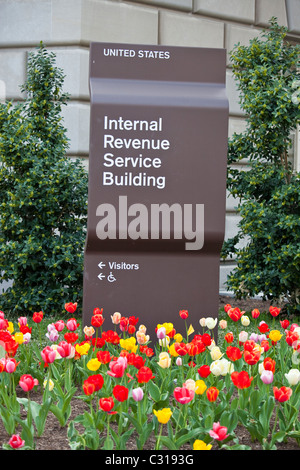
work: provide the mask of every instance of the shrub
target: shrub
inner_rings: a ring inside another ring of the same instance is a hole
[[[79,160],[72,161],[66,154],[69,143],[62,122],[61,111],[69,97],[61,91],[64,79],[62,71],[55,66],[55,54],[46,50],[45,46],[41,43],[37,50],[29,54],[27,74],[27,81],[21,89],[27,96],[24,102],[0,104],[0,191],[1,207],[0,230],[0,257],[1,281],[11,281],[12,285],[0,296],[0,308],[21,311],[44,310],[49,313],[61,308],[62,298],[80,299],[82,286],[83,250],[85,235],[87,195],[87,174]]]
[[[264,298],[273,299],[288,299],[288,309],[300,310],[300,175],[294,172],[288,157],[288,151],[291,145],[291,134],[299,121],[299,102],[294,88],[298,75],[297,68],[299,60],[299,45],[292,45],[286,41],[287,28],[278,26],[276,19],[272,17],[269,30],[262,33],[262,38],[255,38],[246,46],[236,45],[231,53],[232,68],[240,93],[240,104],[246,115],[246,130],[242,133],[236,134],[229,140],[228,163],[228,188],[231,194],[239,199],[238,212],[241,217],[237,235],[226,242],[223,247],[223,257],[236,255],[237,266],[228,277],[227,284],[228,288],[234,291],[237,298],[244,298],[262,293]],[[237,170],[234,165],[242,159],[248,159],[249,164],[248,171]]]

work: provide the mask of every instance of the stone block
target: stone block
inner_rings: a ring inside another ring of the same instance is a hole
[[[226,90],[229,103],[229,111],[230,115],[238,116],[242,116],[245,114],[244,113],[239,104],[239,92],[237,88],[235,80],[231,70],[227,70],[226,75]]]
[[[160,13],[160,43],[163,45],[169,45],[191,47],[224,48],[224,26],[223,22],[214,21],[172,12],[162,11]]]
[[[71,95],[71,99],[85,99],[89,100],[89,49],[77,48],[48,48],[56,54],[56,65],[63,70],[65,77],[63,90]]]
[[[83,155],[88,155],[89,149],[89,126],[90,108],[89,103],[75,102],[70,101],[68,105],[64,107],[62,112],[63,122],[64,127],[67,129],[67,136],[70,140],[70,147],[67,154],[74,156]]]
[[[225,19],[234,20],[242,22],[250,23],[254,23],[255,17],[255,0],[225,0],[195,0],[194,9],[194,13],[196,13],[218,18]]]
[[[101,42],[140,43],[141,44],[157,44],[158,40],[158,10],[147,7],[102,0],[87,0],[82,3],[82,30],[81,37],[84,44],[88,44],[90,41]]]
[[[300,34],[300,4],[299,0],[286,0],[286,11],[287,15],[288,27],[291,32],[296,34]]]
[[[24,98],[24,94],[21,93],[20,86],[24,84],[26,77],[27,56],[25,50],[11,49],[0,49],[0,78],[4,83],[5,87],[6,99],[19,100]]]
[[[255,24],[265,27],[269,25],[269,21],[273,16],[277,18],[278,24],[283,26],[287,26],[287,16],[286,11],[285,0],[256,0],[256,17]]]
[[[130,1],[135,2],[141,4],[146,4],[150,6],[164,7],[169,8],[186,11],[192,11],[193,4],[193,0],[132,0]]]

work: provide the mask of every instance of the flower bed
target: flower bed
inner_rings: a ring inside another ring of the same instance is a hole
[[[76,317],[77,304],[69,303],[65,305],[67,320],[48,321],[42,312],[36,312],[32,318],[21,317],[14,323],[0,313],[0,414],[5,437],[1,443],[3,449],[38,449],[40,441],[47,432],[49,420],[56,422],[58,433],[64,433],[67,449],[138,450],[199,450],[222,449],[246,450],[251,448],[276,449],[288,442],[295,448],[299,447],[300,439],[299,413],[300,363],[300,326],[286,319],[280,319],[280,309],[272,306],[265,315],[255,308],[247,315],[238,308],[227,304],[219,322],[212,318],[201,318],[198,325],[190,325],[188,311],[181,310],[182,331],[175,331],[171,322],[157,325],[156,338],[148,338],[146,327],[135,317],[123,317],[117,313],[111,316],[95,308],[90,325],[83,325]],[[212,338],[217,327],[219,332],[217,345]],[[254,445],[245,444],[245,434],[250,437]]]

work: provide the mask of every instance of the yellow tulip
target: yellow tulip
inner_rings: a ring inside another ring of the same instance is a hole
[[[204,441],[200,440],[196,440],[193,445],[193,450],[211,450],[212,446],[211,444],[206,444]]]
[[[271,330],[269,334],[269,338],[273,341],[276,342],[280,340],[282,336],[283,335],[279,332],[281,331],[275,330]]]
[[[174,338],[173,338],[175,342],[181,343],[183,339],[183,337],[180,333],[176,333],[178,334],[174,335]]]
[[[101,364],[99,360],[98,362],[98,359],[94,358],[92,359],[90,359],[87,364],[87,368],[92,371],[97,371],[99,368]]]
[[[8,323],[8,327],[7,330],[12,334],[14,330],[14,328],[13,323],[9,321]]]
[[[159,423],[164,424],[168,423],[172,415],[172,412],[170,408],[164,408],[160,410],[153,410],[153,411],[159,422]]]
[[[169,353],[171,356],[176,357],[180,355],[176,352],[175,348],[174,343],[170,346],[169,345],[169,350],[168,348]]]
[[[195,392],[198,395],[202,395],[205,391],[207,388],[207,387],[204,381],[202,380],[197,380],[195,384],[196,385]]]
[[[121,348],[134,353],[136,352],[138,347],[136,344],[136,340],[134,337],[130,337],[130,338],[120,340],[120,344]]]
[[[78,353],[80,356],[87,355],[88,352],[90,348],[90,344],[88,343],[83,343],[82,345],[78,344],[75,345],[75,348]]]
[[[23,333],[19,332],[16,332],[14,336],[15,341],[20,345],[22,344],[24,340],[23,337]]]

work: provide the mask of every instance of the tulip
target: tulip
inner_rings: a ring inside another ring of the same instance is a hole
[[[166,336],[166,331],[165,327],[160,327],[159,329],[158,327],[156,334],[157,334],[157,338],[160,340],[164,339]]]
[[[174,398],[181,404],[185,404],[190,402],[194,397],[195,393],[193,390],[189,390],[187,387],[183,386],[184,387],[176,387],[174,390]]]
[[[261,333],[265,333],[269,331],[269,327],[266,322],[262,321],[259,325],[258,328]]]
[[[132,389],[132,396],[134,400],[134,401],[138,402],[142,400],[144,395],[143,389],[141,387],[137,387],[139,388]]]
[[[45,363],[49,363],[49,364],[54,362],[56,358],[56,351],[49,346],[47,346],[41,351],[41,355],[42,359]]]
[[[227,321],[225,320],[221,320],[219,323],[220,328],[222,329],[226,329],[227,327]]]
[[[97,371],[99,368],[101,364],[97,358],[93,358],[89,360],[86,365],[89,370],[93,371]]]
[[[224,309],[226,313],[232,308],[231,303],[230,305],[229,303],[225,305],[224,308]]]
[[[152,370],[149,368],[145,366],[141,367],[136,375],[136,376],[138,379],[138,383],[148,383],[150,380],[155,378],[155,376],[153,376]]]
[[[123,377],[125,370],[127,366],[127,358],[125,357],[119,357],[118,359],[111,361],[109,365],[110,371],[107,372],[107,374],[113,377]]]
[[[54,325],[57,331],[60,332],[64,329],[65,325],[64,321],[63,320],[59,320],[55,323],[54,324]]]
[[[187,319],[189,315],[187,310],[180,310],[179,313],[180,318],[185,320],[186,319]]]
[[[277,317],[279,314],[281,310],[281,309],[276,307],[270,306],[269,310],[270,314],[274,317]]]
[[[164,408],[160,410],[155,410],[154,408],[153,412],[157,418],[159,423],[164,424],[168,423],[172,415],[172,412],[170,408]]]
[[[242,343],[246,342],[248,338],[248,333],[245,331],[241,331],[239,334],[239,342]]]
[[[99,401],[99,406],[101,410],[105,412],[110,413],[111,411],[114,406],[114,402],[112,397],[107,397],[109,398],[101,398]]]
[[[104,320],[103,316],[99,314],[100,315],[93,315],[91,319],[91,325],[96,328],[101,327],[104,322]]]
[[[112,392],[117,401],[122,402],[127,400],[129,391],[127,387],[121,385],[117,385],[113,388],[113,392]]]
[[[206,444],[204,441],[200,440],[196,440],[193,445],[193,450],[211,450],[212,446],[211,444]]]
[[[282,335],[280,332],[281,331],[275,330],[271,330],[269,334],[269,338],[272,339],[270,340],[276,343],[277,342],[281,339]]]
[[[226,334],[224,338],[226,342],[230,344],[231,343],[234,341],[234,337],[232,332],[230,332]]]
[[[95,386],[95,391],[100,391],[104,384],[104,380],[101,374],[95,374],[88,377],[87,381]]]
[[[170,367],[171,363],[171,359],[168,353],[167,352],[163,352],[159,354],[159,359],[158,364],[161,368],[165,369]]]
[[[213,361],[216,360],[217,360],[221,358],[223,354],[221,352],[220,348],[217,346],[215,346],[211,349],[210,354]]]
[[[117,312],[116,312],[111,316],[112,322],[113,324],[118,325],[120,322],[122,316],[121,313]]]
[[[19,326],[26,326],[27,324],[27,317],[19,317],[18,320]]]
[[[214,387],[209,387],[206,391],[206,395],[209,401],[211,402],[215,402],[217,399],[219,394],[219,390],[215,387],[213,386]]]
[[[178,366],[182,366],[182,358],[181,357],[177,357],[176,360],[176,365]]]
[[[54,383],[52,379],[48,380],[47,378],[45,381],[44,379],[43,386],[44,388],[48,387],[48,390],[51,391],[54,389]]]
[[[199,320],[200,326],[205,327],[206,325],[206,318],[202,317],[204,318],[202,318]]]
[[[90,338],[91,337],[95,334],[95,329],[91,326],[85,326],[83,330],[83,331],[85,335],[85,336]]]
[[[241,350],[238,347],[228,346],[226,350],[226,353],[228,357],[231,361],[235,361],[240,360],[243,354]]]
[[[39,384],[38,380],[33,378],[32,376],[28,374],[25,374],[21,376],[19,382],[20,387],[22,388],[24,392],[28,392],[32,390],[32,389]]]
[[[248,372],[244,371],[240,371],[242,372],[233,372],[231,375],[231,379],[233,383],[238,389],[242,389],[249,388],[253,379],[253,377],[249,377],[249,376]]]
[[[14,449],[17,449],[25,446],[25,440],[22,440],[19,434],[17,434],[12,435],[8,442],[10,446]]]
[[[226,373],[233,372],[233,365],[226,359],[225,358],[218,360],[214,361],[210,364],[210,368],[211,372],[214,376],[219,376],[221,375],[224,376],[228,374]]]
[[[217,318],[208,317],[207,319],[206,317],[205,325],[208,329],[212,329],[215,328],[216,324],[217,324],[218,320]]]
[[[77,308],[77,302],[75,303],[69,302],[65,304],[65,309],[68,313],[72,313],[71,314],[75,312]]]
[[[15,371],[18,364],[14,358],[9,358],[7,359],[6,359],[4,367],[5,372],[10,373],[16,372]]]
[[[297,385],[300,381],[300,371],[297,369],[289,369],[291,370],[287,373],[285,373],[285,376],[287,380],[291,386],[293,385]]]
[[[220,441],[221,441],[227,438],[228,436],[227,431],[227,427],[223,426],[222,427],[218,421],[217,423],[213,423],[213,429],[209,431],[209,435],[214,439]]]
[[[91,396],[95,391],[95,385],[87,380],[85,380],[83,384],[83,390],[85,395],[87,396]]]
[[[43,312],[41,311],[39,312],[34,312],[33,314],[33,318],[32,318],[35,323],[40,323],[42,321],[43,317]]]
[[[24,340],[24,336],[23,333],[19,332],[16,332],[14,336],[15,341],[20,345],[23,344]]]
[[[252,314],[252,318],[255,319],[257,319],[260,315],[260,311],[257,309],[253,309],[251,313]]]
[[[274,379],[274,375],[272,371],[268,370],[263,370],[260,377],[263,383],[268,385],[272,383]]]
[[[243,311],[242,313],[239,308],[232,308],[227,311],[229,312],[227,312],[230,319],[235,322],[239,321],[242,315],[243,315]]]
[[[273,390],[274,396],[277,401],[282,402],[288,401],[292,394],[292,389],[288,387],[282,386],[281,388],[273,387]]]
[[[197,395],[201,395],[206,391],[207,387],[204,381],[202,380],[197,380],[195,383],[195,392]]]
[[[248,316],[247,315],[243,315],[241,318],[241,324],[244,326],[249,326],[250,324],[250,320]]]
[[[55,342],[57,341],[59,337],[59,333],[58,332],[53,324],[49,324],[47,328],[48,332],[46,335],[51,342]]]
[[[62,358],[68,358],[66,359],[73,358],[75,355],[75,347],[69,343],[68,343],[65,341],[61,341],[58,346],[57,349],[58,352]]]
[[[208,365],[202,365],[198,370],[199,375],[203,378],[207,378],[210,374],[211,373],[210,366]]]
[[[250,365],[255,365],[259,360],[261,355],[261,351],[257,349],[253,349],[252,351],[245,350],[243,355],[244,357],[245,362]]]

